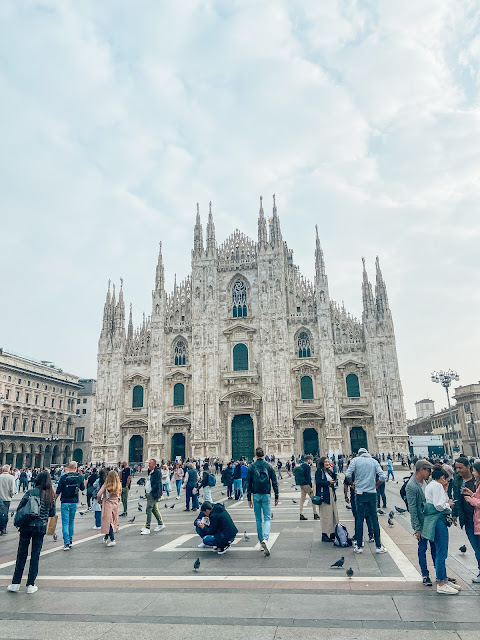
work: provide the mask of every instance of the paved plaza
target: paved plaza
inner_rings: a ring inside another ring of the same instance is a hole
[[[390,553],[375,555],[375,545],[366,543],[363,555],[354,555],[352,548],[341,550],[321,541],[320,521],[314,521],[310,505],[304,509],[309,521],[299,522],[299,492],[292,487],[293,481],[285,476],[280,483],[280,502],[273,512],[270,558],[259,551],[253,512],[245,502],[226,501],[226,491],[221,485],[212,489],[215,502],[224,502],[242,535],[246,530],[249,540],[239,535],[229,551],[221,557],[209,550],[196,548],[200,541],[193,528],[194,513],[184,513],[185,500],[163,499],[159,506],[167,528],[147,536],[140,536],[146,504],[136,483],[130,495],[128,520],[135,515],[135,523],[121,521],[115,549],[101,545],[102,535],[93,529],[93,514],[77,515],[74,548],[68,552],[62,551],[60,517],[57,542],[46,536],[37,583],[40,591],[33,595],[8,593],[4,587],[0,591],[0,638],[47,639],[78,637],[146,638],[159,633],[194,633],[196,638],[237,637],[239,632],[253,638],[314,637],[317,628],[335,628],[335,638],[368,638],[373,630],[382,630],[382,638],[407,637],[435,630],[448,631],[451,637],[469,638],[480,627],[479,586],[470,583],[476,572],[475,558],[463,532],[452,527],[448,571],[463,589],[457,597],[442,596],[421,584],[416,555],[416,542],[411,533],[408,514],[395,516],[395,527],[389,528],[386,517],[380,517],[383,543]],[[8,535],[0,539],[0,586],[5,587],[11,580],[19,536],[10,522]],[[400,484],[387,483],[388,509],[403,505],[398,493]],[[353,519],[339,490],[338,497],[340,519],[353,533]],[[343,555],[346,567],[337,571],[329,566]],[[202,561],[198,574],[192,570],[197,556]],[[463,556],[457,548],[466,542],[468,551]],[[344,571],[352,566],[354,578],[349,580]]]

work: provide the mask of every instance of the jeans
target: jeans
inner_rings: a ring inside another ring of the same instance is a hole
[[[385,491],[385,484],[382,482],[377,488],[377,508],[380,508],[380,503],[382,499],[383,504],[383,508],[387,508],[387,503]]]
[[[390,474],[393,481],[394,480],[395,480],[393,472],[393,470],[388,470],[387,473],[387,477],[386,481],[388,482],[389,480]]]
[[[30,563],[27,581],[27,586],[34,585],[38,572],[38,567],[40,554],[43,544],[44,534],[36,531],[21,529],[20,533],[18,550],[14,574],[12,580],[12,584],[20,584],[27,558],[29,545],[31,539],[32,545]]]
[[[422,537],[418,542],[418,558],[421,571],[423,577],[429,577],[429,573],[427,565],[427,559],[426,557],[428,545],[428,540]],[[436,562],[436,549],[434,541],[430,541],[430,550],[434,566]]]
[[[189,509],[190,507],[190,498],[192,502],[192,509],[198,509],[198,495],[193,494],[194,486],[189,486],[187,483],[186,490],[186,508]]]
[[[202,538],[202,542],[206,536],[210,535],[209,533],[210,527],[206,526],[203,528],[196,526],[196,531],[198,535]]]
[[[182,479],[178,479],[180,480],[176,480],[176,484],[177,496],[180,497],[181,493],[181,488],[183,483]]]
[[[437,521],[434,540],[436,551],[435,566],[437,583],[444,582],[447,580],[446,564],[445,565],[448,554],[448,549],[449,537],[448,528],[441,516]]]
[[[239,493],[239,498],[243,500],[243,495],[242,478],[234,479],[234,485],[235,499],[237,499],[237,490]]]
[[[164,490],[167,494],[167,497],[169,497],[170,493],[169,487],[169,483],[167,482],[168,483],[163,483],[162,486],[163,492]]]
[[[474,551],[479,571],[480,573],[480,535],[475,535],[474,530],[474,526],[473,522],[465,522],[465,531],[472,547]]]
[[[90,508],[91,508],[92,497],[93,493],[93,487],[88,487],[87,490],[87,507]]]
[[[232,482],[228,484],[227,489],[227,498],[230,498],[232,496],[233,488],[233,480],[232,478]]]
[[[121,493],[121,499],[123,507],[123,512],[126,514],[128,510],[128,500],[129,488],[127,487],[123,487]]]
[[[209,486],[205,486],[203,489],[203,501],[207,501],[212,502],[211,489],[211,487]]]
[[[5,527],[2,531],[2,533],[6,533],[7,529],[8,518],[10,506],[10,501],[5,501],[4,499],[3,503],[6,507],[7,511],[7,521],[5,525]]]
[[[74,523],[76,512],[77,507],[77,503],[62,503],[61,506],[62,530],[63,540],[65,546],[71,545],[73,541],[74,529]]]
[[[160,513],[158,507],[157,499],[154,498],[150,492],[146,494],[147,499],[146,516],[146,523],[145,528],[148,529],[150,528],[152,513],[157,521],[158,525],[162,525],[163,521]]]
[[[365,513],[365,520],[367,524],[367,529],[369,538],[373,538],[374,536],[373,524],[369,513]],[[356,522],[357,512],[355,495],[350,494],[351,505],[352,509],[352,514]]]
[[[234,540],[227,540],[221,532],[217,532],[214,536],[209,534],[203,537],[202,541],[205,545],[210,546],[215,546],[222,549]]]
[[[271,494],[253,494],[253,501],[257,530],[257,534],[259,541],[268,540],[271,527]],[[263,513],[263,523],[262,520],[262,511]]]
[[[370,517],[373,528],[373,533],[375,540],[376,548],[381,548],[380,531],[376,509],[376,500],[377,494],[376,493],[370,493],[356,494],[356,508],[355,531],[356,543],[358,547],[363,547],[363,530],[364,520],[366,516]]]
[[[101,510],[99,511],[95,510],[97,511],[94,511],[95,519],[95,526],[97,527],[101,527]]]

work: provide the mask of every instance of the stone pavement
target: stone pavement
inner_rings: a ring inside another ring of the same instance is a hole
[[[366,543],[364,554],[356,556],[351,548],[342,550],[321,542],[321,523],[313,520],[311,507],[306,505],[307,522],[298,521],[299,492],[292,487],[293,481],[285,477],[280,483],[280,504],[273,509],[272,536],[272,554],[268,559],[259,551],[253,512],[245,502],[227,501],[224,488],[218,485],[213,491],[214,501],[224,501],[241,533],[248,532],[248,542],[240,535],[225,556],[218,556],[208,549],[198,549],[199,538],[193,534],[193,514],[183,512],[185,500],[166,499],[159,504],[167,529],[149,536],[138,535],[144,520],[145,501],[140,499],[141,492],[135,484],[129,503],[129,518],[135,516],[135,523],[121,522],[116,548],[106,548],[98,531],[93,531],[93,513],[77,514],[74,550],[63,552],[60,521],[57,531],[60,539],[56,543],[46,537],[37,584],[40,590],[34,595],[8,593],[4,588],[0,589],[0,638],[63,638],[85,633],[91,640],[113,634],[117,637],[149,637],[154,633],[187,630],[197,636],[228,638],[244,630],[253,638],[309,636],[318,628],[335,628],[336,638],[345,636],[362,639],[369,630],[381,629],[383,638],[400,633],[437,630],[452,631],[448,635],[468,639],[468,632],[480,628],[479,585],[472,585],[471,578],[476,574],[474,556],[462,531],[451,528],[449,574],[457,577],[463,590],[457,597],[438,596],[434,589],[422,586],[417,567],[416,543],[410,531],[408,514],[395,516],[395,526],[389,529],[385,517],[381,518],[382,540],[390,554],[376,555],[374,546]],[[0,588],[10,584],[18,537],[10,524],[10,534],[0,539]],[[401,485],[391,482],[387,486],[388,511],[396,505],[403,506],[398,492]],[[338,491],[340,520],[353,532],[352,514],[344,507],[343,492]],[[343,555],[346,560],[344,570],[331,569],[330,565]],[[193,572],[193,563],[198,556],[201,561],[200,572]],[[466,541],[468,552],[463,556],[457,548]],[[355,571],[350,581],[344,573],[349,566]]]

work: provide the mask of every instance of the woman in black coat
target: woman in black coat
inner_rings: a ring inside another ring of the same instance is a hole
[[[41,551],[49,517],[53,517],[56,513],[55,498],[50,474],[45,471],[38,475],[35,482],[35,488],[26,492],[18,506],[17,511],[27,504],[29,497],[33,495],[40,496],[40,514],[26,525],[19,528],[20,534],[16,564],[12,582],[7,588],[10,592],[18,592],[27,558],[30,541],[32,541],[31,555],[27,585],[27,593],[31,594],[36,592],[39,588],[34,584],[38,573],[39,556]]]
[[[339,521],[338,514],[335,489],[336,477],[328,457],[322,457],[317,462],[317,470],[315,474],[316,495],[321,498],[321,503],[319,506],[319,512],[322,528],[322,542],[329,542],[335,539],[335,528]]]

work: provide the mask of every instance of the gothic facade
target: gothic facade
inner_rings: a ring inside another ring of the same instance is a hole
[[[98,352],[98,374],[92,454],[93,461],[145,460],[150,457],[170,459],[175,456],[252,457],[256,444],[284,459],[294,453],[348,453],[366,445],[371,452],[407,451],[407,434],[393,323],[386,289],[377,257],[375,296],[363,263],[363,314],[360,322],[330,298],[324,258],[317,231],[314,283],[302,276],[282,235],[274,197],[272,216],[267,222],[261,199],[256,242],[237,230],[222,244],[217,246],[211,204],[206,229],[206,243],[197,206],[191,274],[167,295],[164,288],[164,269],[160,247],[150,315],[134,330],[131,311],[126,331],[123,281],[117,296],[108,289]]]

